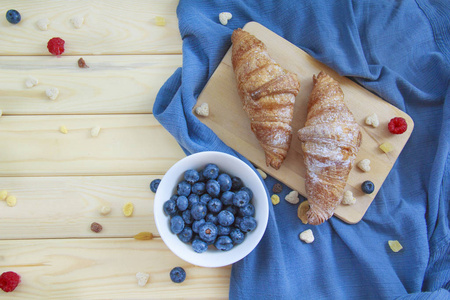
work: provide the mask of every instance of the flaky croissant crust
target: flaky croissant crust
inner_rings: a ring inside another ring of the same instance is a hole
[[[304,127],[298,131],[298,137],[302,142],[302,148],[304,156],[304,161],[307,169],[306,176],[306,191],[310,208],[307,213],[308,223],[315,225],[321,224],[332,216],[336,208],[342,200],[348,176],[354,164],[361,142],[361,134],[360,129],[352,114],[344,102],[344,96],[338,82],[325,73],[321,71],[317,77],[313,76],[313,87],[308,105],[307,120]]]
[[[251,122],[251,129],[256,136],[265,152],[267,165],[279,169],[289,150],[292,134],[292,121],[295,98],[299,91],[300,84],[295,73],[290,72],[282,68],[269,56],[266,46],[258,39],[244,30],[236,29],[232,35],[232,63],[236,78],[238,90],[243,106]]]

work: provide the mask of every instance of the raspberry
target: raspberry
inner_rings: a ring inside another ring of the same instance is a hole
[[[10,271],[6,272],[5,272],[0,275],[0,288],[5,292],[13,292],[20,282],[20,277],[17,273]]]
[[[65,41],[62,39],[58,37],[54,37],[48,41],[47,47],[50,53],[56,55],[61,55],[64,51],[64,47]]]
[[[407,129],[407,124],[404,118],[398,117],[394,117],[396,118],[392,118],[389,123],[388,126],[389,131],[394,134],[400,134],[404,133]]]

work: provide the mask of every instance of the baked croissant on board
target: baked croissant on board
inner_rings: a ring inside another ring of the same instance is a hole
[[[237,83],[238,90],[244,109],[251,121],[251,129],[257,138],[265,153],[266,163],[275,169],[279,169],[286,156],[289,149],[292,136],[292,123],[295,99],[300,89],[300,84],[296,74],[285,70],[269,56],[266,46],[258,39],[249,33],[241,29],[236,29],[232,35],[232,63]]]
[[[331,217],[342,199],[348,176],[354,164],[361,142],[361,134],[359,126],[356,122],[354,117],[344,102],[344,95],[337,81],[332,78],[324,72],[320,72],[317,76],[313,76],[313,88],[309,100],[307,111],[307,119],[304,127],[298,131],[298,137],[302,143],[302,147],[306,169],[306,192],[310,208],[307,213],[308,223],[315,225],[321,224]]]

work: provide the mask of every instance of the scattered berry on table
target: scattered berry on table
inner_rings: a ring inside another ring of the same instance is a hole
[[[364,181],[361,186],[362,191],[367,194],[371,194],[374,191],[375,187],[373,182],[369,181]]]
[[[314,237],[313,233],[311,229],[308,229],[304,231],[299,235],[300,240],[304,241],[306,243],[312,243],[314,241]]]
[[[150,232],[141,232],[133,236],[135,238],[133,239],[140,240],[152,240],[153,238],[153,234]]]
[[[300,199],[299,200],[299,196],[298,192],[293,190],[288,194],[285,196],[285,200],[290,203],[293,204],[298,204]]]
[[[388,142],[383,142],[385,143],[382,143],[379,147],[383,152],[388,153],[392,151],[393,150],[393,146],[392,144]]]
[[[78,67],[81,68],[89,68],[89,66],[88,66],[83,58],[79,58],[78,63]]]
[[[46,94],[49,99],[53,101],[56,100],[59,94],[59,89],[55,87],[50,88],[46,89]]]
[[[171,231],[175,234],[179,234],[184,229],[185,225],[184,221],[181,216],[177,215],[175,216],[173,216],[170,220],[170,227]]]
[[[227,25],[229,20],[232,18],[232,14],[229,12],[221,12],[219,15],[219,20],[221,24],[225,26],[226,25]]]
[[[50,20],[47,18],[41,18],[43,19],[39,19],[36,23],[36,26],[42,31],[47,31],[48,29],[48,25],[50,24]]]
[[[153,193],[157,193],[156,192],[161,181],[161,179],[155,179],[153,180],[152,180],[150,184],[150,188]]]
[[[54,55],[60,55],[64,52],[65,48],[64,50],[65,41],[62,39],[58,37],[54,37],[48,41],[47,47],[49,52]]]
[[[209,107],[207,103],[202,103],[201,105],[195,108],[195,112],[197,115],[206,117],[209,116]]]
[[[93,222],[90,227],[93,232],[97,233],[101,232],[103,228],[102,225],[96,222]]]
[[[193,169],[188,169],[184,174],[184,178],[188,183],[193,184],[197,182],[200,178],[200,176],[197,170]]]
[[[344,193],[342,204],[347,205],[352,205],[356,203],[356,199],[354,197],[352,192],[348,190]]]
[[[17,10],[11,9],[6,12],[6,18],[8,22],[12,24],[16,24],[20,22],[21,21],[21,17],[20,13]]]
[[[271,197],[271,201],[273,205],[276,205],[280,203],[280,198],[277,194],[273,194]]]
[[[226,210],[222,210],[218,215],[218,223],[223,226],[229,226],[234,223],[235,218],[231,211]]]
[[[130,202],[126,202],[128,203],[125,203],[122,209],[123,210],[123,214],[127,217],[129,217],[133,214],[134,208],[134,207],[133,203]]]
[[[365,124],[371,126],[375,128],[379,126],[379,121],[378,117],[376,113],[372,113],[374,114],[367,116],[365,120]]]
[[[388,128],[391,133],[396,134],[400,134],[404,133],[407,129],[407,124],[405,119],[400,117],[394,117],[396,118],[392,118],[388,124]]]
[[[14,291],[20,282],[21,280],[20,275],[12,271],[8,271],[3,273],[0,275],[0,288],[5,292],[10,292]]]
[[[11,195],[6,197],[6,202],[9,207],[14,207],[16,205],[17,201],[16,197]]]
[[[371,168],[370,167],[370,160],[368,159],[364,159],[362,160],[357,164],[360,169],[364,172],[369,172]]]
[[[241,222],[240,223],[239,227],[242,232],[248,232],[252,231],[256,228],[257,224],[256,220],[254,217],[250,216],[246,216],[244,217],[243,217]]]
[[[139,273],[136,273],[136,278],[138,282],[138,286],[142,287],[146,285],[149,279],[150,275],[151,274],[141,272],[137,272]]]
[[[164,26],[166,25],[166,21],[164,17],[160,16],[156,16],[155,19],[155,24],[158,26]]]
[[[90,133],[92,137],[96,137],[98,136],[101,129],[99,126],[96,126],[92,128],[91,129]]]
[[[403,247],[399,242],[398,240],[389,240],[388,243],[389,246],[393,252],[399,252],[402,248],[403,250]]]
[[[35,86],[39,83],[38,79],[32,76],[28,76],[26,80],[25,81],[25,85],[27,88],[31,88]]]
[[[170,276],[171,280],[175,283],[180,283],[184,281],[186,277],[186,273],[184,269],[181,267],[174,267],[170,272]]]
[[[231,238],[229,236],[223,235],[224,236],[219,236],[214,244],[215,246],[218,250],[227,251],[231,250],[233,247],[233,242]]]
[[[215,179],[218,177],[219,173],[219,169],[217,165],[211,163],[206,165],[202,173],[205,179]]]
[[[310,207],[309,208],[309,203],[306,199],[306,201],[304,201],[299,205],[297,213],[298,218],[302,221],[303,224],[307,224],[308,222],[307,216],[306,214]]]
[[[282,184],[278,183],[276,183],[274,184],[272,189],[273,193],[277,194],[282,192],[283,188]]]

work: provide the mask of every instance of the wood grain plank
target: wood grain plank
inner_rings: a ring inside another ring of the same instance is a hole
[[[75,176],[53,177],[3,177],[0,181],[0,190],[6,190],[18,199],[15,207],[8,207],[5,201],[0,201],[0,239],[66,238],[113,237],[131,237],[140,232],[145,231],[152,232],[155,236],[159,236],[153,216],[154,193],[149,189],[149,185],[152,180],[164,177],[160,175],[125,176]],[[132,217],[125,217],[122,212],[122,206],[129,201],[134,204],[134,211]],[[100,233],[95,233],[90,230],[90,225],[93,221],[99,223],[104,227]],[[112,211],[107,215],[102,215],[99,210],[103,206],[109,206]]]
[[[158,122],[152,114],[138,114],[136,115],[101,115],[59,116],[8,116],[0,118],[0,140],[4,141],[1,151],[0,160],[0,176],[47,176],[70,175],[123,175],[164,174],[176,161],[186,156],[175,140]],[[99,136],[91,137],[90,130],[96,126],[102,127]],[[63,135],[58,129],[63,125],[67,127],[69,133]]]
[[[45,1],[32,0],[34,1],[15,1],[13,7],[21,13],[22,18],[21,22],[15,25],[9,24],[4,17],[0,19],[0,35],[2,39],[0,46],[0,55],[51,55],[46,48],[48,40],[54,37],[62,37],[66,42],[64,55],[111,54],[154,54],[181,53],[181,39],[178,29],[178,23],[176,14],[177,0],[137,0],[127,1],[113,0]],[[35,23],[42,18],[47,18],[51,21],[47,31],[41,31]],[[71,19],[79,16],[84,17],[84,22],[81,28],[77,29],[72,24]],[[156,15],[166,18],[166,26],[156,26],[155,21]],[[5,7],[12,6],[4,1]],[[2,10],[3,15],[6,10]]]
[[[151,113],[156,95],[163,84],[181,64],[182,60],[181,55],[122,55],[118,56],[92,56],[84,57],[89,68],[82,69],[78,67],[77,62],[80,56],[45,57],[29,56],[0,56],[0,107],[4,115],[29,114],[94,114],[117,113]],[[49,100],[45,93],[46,88],[56,87],[61,92],[55,101]],[[25,82],[29,75],[39,80],[39,84],[31,88],[25,87]]]
[[[228,295],[231,267],[215,268],[205,268],[194,266],[181,260],[170,251],[160,239],[155,239],[151,241],[138,241],[131,239],[51,239],[41,240],[0,241],[0,272],[12,270],[20,274],[22,281],[14,292],[8,294],[8,299],[158,299],[169,298],[226,299]],[[178,265],[186,269],[187,277],[183,283],[177,284],[171,282],[169,275],[170,270]],[[145,272],[150,274],[149,282],[143,287],[138,286],[135,276],[136,272]]]

